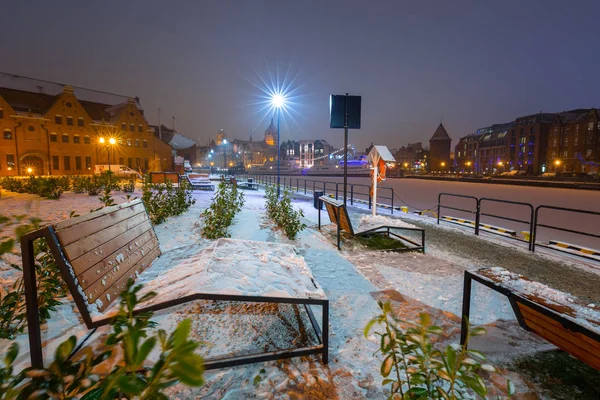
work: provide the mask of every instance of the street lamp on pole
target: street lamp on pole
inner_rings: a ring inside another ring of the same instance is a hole
[[[280,118],[281,108],[285,106],[285,98],[283,94],[279,93],[275,93],[272,97],[271,102],[273,107],[277,108],[277,197],[280,198]]]
[[[224,167],[227,171],[228,170],[227,167],[226,153],[227,149],[227,139],[223,139],[223,141],[222,143],[224,147]]]
[[[109,185],[110,187],[111,175],[112,173],[110,159],[110,147],[115,145],[116,143],[116,139],[112,137],[107,140],[103,137],[99,137],[99,143],[102,144],[106,144],[107,148],[107,158],[109,174]]]

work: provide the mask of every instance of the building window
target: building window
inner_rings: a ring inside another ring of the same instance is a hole
[[[64,156],[64,170],[66,171],[70,170],[70,156]]]
[[[51,133],[50,136],[50,142],[55,142],[59,141],[57,139],[57,134],[55,133]]]
[[[12,139],[12,131],[10,129],[6,129],[3,131],[3,135],[4,139],[8,139],[8,140]]]
[[[81,117],[79,117],[78,120],[78,126],[84,126],[84,119]]]
[[[123,144],[123,139],[118,139],[118,144],[122,146]]]
[[[6,157],[7,167],[9,171],[14,169],[15,167],[15,156],[12,154],[7,154]]]
[[[73,117],[71,116],[67,116],[66,121],[66,122],[68,126],[72,126],[73,124]]]
[[[143,147],[146,148],[148,147],[148,143],[145,139],[143,142]]]
[[[124,164],[124,159],[125,158],[121,157],[119,159],[119,164],[122,165]]]
[[[564,137],[563,141],[563,145],[566,146],[568,146],[568,137]]]
[[[76,156],[75,159],[75,169],[78,171],[82,170],[81,169],[81,156]]]
[[[578,145],[578,141],[579,135],[575,135],[574,140],[574,141],[573,145],[576,146]]]
[[[55,124],[62,124],[62,116],[60,115],[55,115]]]
[[[86,156],[85,159],[85,165],[87,170],[91,170],[92,162],[91,163],[91,158],[90,156]]]
[[[131,147],[132,145],[132,141],[131,139],[127,139],[127,146]]]
[[[576,133],[579,133],[579,125],[576,125]]]
[[[64,133],[63,133],[62,137],[62,141],[63,143],[67,143],[69,142],[69,138],[68,134]]]
[[[128,158],[128,166],[129,168],[133,168],[132,162],[133,160],[132,158]]]
[[[137,139],[135,141],[135,147],[140,147],[140,141],[141,140]]]
[[[134,124],[130,124],[130,131],[134,132],[135,130],[135,126]]]
[[[122,130],[126,130],[126,123],[121,123],[121,128]]]
[[[150,159],[146,158],[144,160],[144,169],[146,172],[149,168],[149,160]]]
[[[588,158],[592,156],[592,149],[587,149],[586,152],[586,157],[588,157]]]
[[[91,142],[90,136],[86,136],[88,135],[84,136],[84,144],[90,144]]]
[[[3,116],[3,110],[4,109],[0,108],[0,118],[3,118],[4,114]]]
[[[80,136],[78,135],[74,135],[73,138],[73,143],[78,144],[80,143]]]
[[[59,156],[54,155],[53,157],[52,155],[52,169],[56,171],[57,170],[59,170]]]
[[[140,158],[136,158],[136,168],[139,169],[141,165],[141,162]]]
[[[143,127],[142,125],[138,125],[138,132],[142,133],[143,131]]]

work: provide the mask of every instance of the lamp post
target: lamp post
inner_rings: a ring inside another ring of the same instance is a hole
[[[280,117],[281,109],[285,103],[285,99],[283,95],[279,93],[277,93],[272,96],[271,102],[273,107],[277,108],[277,197],[280,198]]]
[[[227,146],[227,139],[223,139],[223,142],[222,142],[224,149],[224,167],[228,172],[226,156]]]
[[[116,144],[116,139],[112,137],[107,140],[103,137],[99,137],[99,143],[102,144],[106,144],[107,150],[107,160],[109,168],[109,187],[111,183],[111,175],[112,173],[110,159],[110,147]]]

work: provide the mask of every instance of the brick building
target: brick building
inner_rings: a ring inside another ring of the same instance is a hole
[[[31,79],[0,74],[0,152],[0,176],[24,175],[29,173],[40,175],[85,174],[93,173],[94,165],[108,163],[109,159],[111,164],[123,164],[142,171],[155,170],[168,170],[172,168],[171,147],[155,137],[145,118],[137,99],[103,93],[102,97],[111,102],[101,102],[84,99],[86,95],[102,93]],[[115,138],[116,144],[111,146],[100,143],[100,137]],[[83,94],[79,97],[75,95],[76,90]]]
[[[561,113],[556,115],[550,129],[546,162],[547,170],[561,172],[580,172],[598,174],[600,165],[600,123],[598,109],[579,109]]]

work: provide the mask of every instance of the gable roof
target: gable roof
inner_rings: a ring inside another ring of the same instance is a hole
[[[48,109],[55,103],[55,96],[39,93],[28,92],[24,91],[1,87],[0,88],[0,94],[11,107],[17,112],[30,112],[38,114],[45,114]]]
[[[442,123],[440,123],[433,135],[429,141],[452,141],[451,137],[448,134]]]

